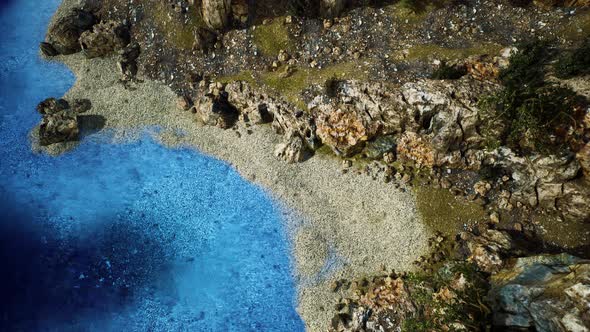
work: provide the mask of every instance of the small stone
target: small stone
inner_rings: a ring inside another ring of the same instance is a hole
[[[498,213],[496,212],[492,212],[490,215],[490,220],[492,224],[498,224],[500,221],[500,217]]]
[[[333,25],[333,20],[331,19],[324,19],[323,24],[324,28],[326,29],[330,29]]]
[[[520,223],[516,223],[513,225],[513,229],[518,232],[522,232],[523,230],[523,225]]]

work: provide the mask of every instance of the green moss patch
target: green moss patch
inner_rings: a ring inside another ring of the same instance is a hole
[[[354,79],[363,80],[367,78],[364,67],[356,62],[346,62],[327,67],[321,69],[313,68],[297,68],[293,74],[286,78],[281,77],[281,69],[274,72],[269,72],[261,74],[261,80],[264,84],[278,93],[290,102],[304,109],[307,108],[301,98],[301,94],[308,86],[316,84],[322,84],[328,80],[333,78],[342,79]]]
[[[254,26],[253,35],[254,42],[265,56],[274,57],[278,55],[280,50],[284,50],[291,53],[296,49],[296,46],[294,40],[289,31],[288,26],[284,23],[285,21],[284,17],[277,17],[270,24]]]
[[[482,221],[486,221],[488,217],[486,212],[483,207],[475,203],[461,200],[457,198],[446,189],[439,189],[426,186],[417,186],[415,189],[416,202],[418,211],[423,221],[428,227],[434,231],[438,231],[448,236],[453,237],[462,229],[464,225],[474,225]]]
[[[188,50],[192,49],[195,42],[195,32],[198,27],[206,27],[198,10],[193,7],[190,8],[188,24],[179,20],[175,16],[176,14],[172,8],[161,1],[152,1],[151,3],[145,6],[147,15],[157,25],[158,29],[164,36],[167,41],[173,44],[173,46],[181,49]]]
[[[577,11],[580,12],[574,16],[567,18],[567,22],[564,22],[562,26],[558,29],[556,34],[562,38],[566,40],[573,41],[577,41],[582,40],[590,36],[590,10],[587,9],[582,12],[582,10]]]
[[[411,61],[428,61],[437,59],[440,60],[447,60],[447,61],[464,59],[473,55],[494,54],[498,54],[503,47],[502,45],[491,43],[482,43],[484,44],[475,45],[465,48],[448,48],[432,44],[417,45],[409,48],[409,52],[407,55],[399,53],[394,55],[395,58],[404,58]]]

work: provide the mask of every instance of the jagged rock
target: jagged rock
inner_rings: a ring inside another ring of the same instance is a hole
[[[432,146],[416,133],[408,131],[403,134],[402,135],[398,142],[397,149],[397,154],[401,160],[412,161],[420,165],[431,167],[435,165],[436,154]]]
[[[319,123],[326,124],[320,137],[338,153],[342,154],[341,150],[347,150],[348,154],[357,152],[363,141],[381,135],[397,135],[411,132],[410,137],[406,136],[406,143],[419,142],[424,149],[424,156],[409,155],[405,159],[418,159],[423,165],[436,166],[460,162],[462,153],[471,149],[479,149],[483,141],[478,129],[481,121],[479,116],[477,96],[499,89],[498,85],[468,78],[446,81],[436,80],[422,80],[398,86],[385,83],[361,83],[353,81],[338,81],[333,98],[317,97],[310,103],[309,107]],[[413,154],[416,152],[398,145],[398,152]],[[330,120],[330,114],[341,109],[341,114]],[[343,130],[346,125],[351,126],[352,131]]]
[[[344,8],[345,6],[345,0],[320,0],[320,14],[321,16],[329,18],[334,17],[340,14]]]
[[[363,115],[358,112],[356,108],[351,105],[344,104],[334,110],[327,108],[319,108],[315,110],[318,111],[316,120],[317,128],[317,134],[324,144],[330,146],[335,153],[340,156],[347,157],[351,156],[360,151],[368,140],[376,136],[379,130],[379,124],[371,121],[367,121]]]
[[[79,132],[78,119],[78,114],[85,112],[91,108],[91,104],[89,100],[85,99],[76,99],[71,104],[62,99],[48,98],[40,103],[37,107],[37,111],[43,115],[39,128],[39,141],[40,145],[45,146],[56,143],[77,140]]]
[[[90,29],[95,23],[96,18],[92,13],[79,9],[73,9],[70,13],[57,20],[49,29],[46,38],[46,43],[42,43],[42,51],[47,55],[65,54],[64,55],[75,53],[81,50],[79,39],[83,32]]]
[[[130,38],[128,28],[120,22],[112,21],[107,21],[94,25],[92,30],[83,32],[80,38],[80,45],[84,53],[87,58],[103,57],[123,48],[128,44]]]
[[[46,56],[50,57],[58,55],[59,53],[54,47],[52,44],[45,42],[41,42],[40,45],[40,49],[42,53]]]
[[[210,90],[210,92],[204,95],[199,99],[197,101],[194,107],[195,109],[195,113],[200,121],[207,125],[216,126],[225,129],[232,128],[238,119],[239,115],[238,110],[228,102],[228,92],[217,90]]]
[[[278,144],[275,149],[274,154],[276,157],[285,161],[288,163],[296,163],[303,162],[308,154],[308,150],[302,138],[296,133],[291,133],[288,138],[287,142],[285,143]]]
[[[509,58],[517,50],[514,48],[507,48],[500,51],[500,56],[482,55],[471,56],[465,60],[464,65],[468,74],[479,80],[486,80],[497,81],[500,71],[508,67],[510,63]]]
[[[590,192],[590,188],[587,184],[580,181],[571,181],[563,184],[562,194],[556,202],[556,207],[562,214],[565,219],[569,221],[580,222],[590,222],[590,206],[589,202]]]
[[[553,155],[545,156],[536,155],[527,157],[519,157],[511,150],[507,148],[500,148],[488,154],[484,163],[491,166],[503,169],[510,173],[517,190],[512,193],[511,200],[514,203],[519,202],[533,207],[538,206],[549,209],[554,209],[559,207],[555,204],[564,198],[564,193],[563,184],[573,180],[578,176],[581,168],[580,165],[574,157],[570,155],[560,156]],[[562,210],[565,215],[570,211]],[[567,202],[561,202],[562,205],[567,205]]]
[[[48,115],[56,113],[64,110],[70,107],[67,101],[63,99],[48,98],[38,104],[36,108],[39,113],[43,115]]]
[[[581,259],[565,254],[557,255],[537,256],[518,258],[511,264],[491,277],[491,289],[488,296],[494,313],[494,325],[499,328],[506,329],[534,329],[539,332],[562,331],[588,331],[590,324],[589,310],[590,306],[590,261]]]
[[[503,257],[516,247],[509,234],[497,230],[489,229],[477,236],[477,235],[465,233],[462,234],[462,238],[468,259],[470,261],[475,263],[481,271],[491,273],[499,270],[504,265]]]
[[[137,60],[140,54],[140,47],[137,42],[133,42],[128,45],[122,49],[118,52],[119,55],[117,63],[119,69],[124,78],[132,78],[136,76],[138,71]]]
[[[304,141],[309,149],[316,150],[319,146],[319,140],[316,133],[316,127],[315,122],[311,114],[298,110],[291,105],[283,101],[271,97],[267,94],[259,91],[251,87],[248,83],[241,81],[228,83],[224,90],[228,93],[229,102],[242,112],[243,118],[255,123],[260,122],[266,122],[272,119],[272,126],[277,133],[283,135],[287,135],[292,132],[296,132]]]
[[[215,30],[220,30],[228,26],[229,21],[229,17],[231,13],[231,0],[202,0],[202,15],[205,22],[209,27]]]

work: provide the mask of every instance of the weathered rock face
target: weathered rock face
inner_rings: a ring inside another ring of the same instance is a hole
[[[480,270],[489,273],[495,272],[501,269],[503,265],[505,255],[512,251],[515,247],[515,246],[511,238],[507,233],[491,229],[489,229],[479,236],[467,233],[462,234],[467,257],[467,260],[476,264]]]
[[[510,198],[511,202],[515,203],[519,202],[534,207],[539,206],[545,209],[561,211],[565,218],[574,221],[584,221],[590,219],[590,208],[583,197],[588,197],[590,190],[581,183],[584,179],[577,180],[582,170],[581,165],[573,155],[555,156],[557,155],[520,157],[508,148],[500,148],[488,154],[483,162],[511,173],[515,185],[515,189]]]
[[[330,18],[338,15],[341,13],[345,6],[345,0],[320,0],[320,14],[324,17]]]
[[[130,39],[129,32],[126,26],[118,22],[112,21],[107,21],[95,25],[91,31],[85,31],[80,37],[80,46],[87,58],[103,57],[123,48],[128,44]]]
[[[491,277],[492,288],[489,294],[489,298],[494,312],[494,325],[501,328],[525,329],[532,328],[539,332],[552,331],[588,331],[590,324],[590,261],[579,259],[569,255],[564,254],[552,256],[538,256],[519,258],[508,266]]]
[[[202,0],[202,15],[205,22],[209,27],[216,30],[220,30],[228,26],[230,16],[231,12],[231,0]]]
[[[239,117],[239,112],[228,100],[228,93],[224,91],[222,85],[213,83],[209,87],[208,92],[198,99],[193,108],[195,113],[200,121],[207,125],[216,126],[224,129],[228,129],[234,126]]]
[[[67,55],[75,53],[81,50],[79,39],[83,32],[90,29],[95,24],[96,18],[92,13],[78,9],[74,9],[71,13],[61,18],[53,25],[49,29],[46,38],[46,43],[42,43],[41,49],[45,55],[50,56],[61,54]]]
[[[278,144],[275,149],[274,154],[276,157],[285,161],[288,163],[297,163],[302,162],[305,160],[308,153],[308,149],[302,138],[296,133],[291,133],[285,143]]]
[[[241,112],[244,119],[256,123],[264,123],[272,121],[272,125],[275,131],[279,134],[288,136],[292,133],[296,133],[302,138],[309,149],[314,150],[319,147],[319,140],[316,133],[316,127],[314,119],[310,114],[296,109],[290,104],[274,98],[265,93],[258,91],[245,82],[233,82],[224,87],[228,94],[229,102],[237,108]]]
[[[352,81],[339,82],[334,98],[317,97],[309,106],[318,124],[318,136],[337,153],[344,155],[354,154],[365,141],[373,139],[379,135],[403,134],[398,145],[398,153],[401,158],[413,160],[428,166],[438,166],[456,162],[456,156],[470,149],[479,148],[483,140],[477,129],[481,122],[478,112],[476,96],[497,89],[497,85],[468,78],[453,81],[425,80],[405,84],[401,87],[382,83],[360,83]]]
[[[43,115],[39,128],[39,135],[40,145],[45,146],[60,142],[73,141],[78,139],[79,130],[78,121],[78,114],[85,112],[91,108],[90,100],[74,100],[71,104],[62,99],[49,98],[38,104],[37,111]]]

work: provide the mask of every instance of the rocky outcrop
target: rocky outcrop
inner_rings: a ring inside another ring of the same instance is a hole
[[[476,235],[469,233],[462,233],[461,238],[464,248],[467,260],[476,264],[480,270],[488,273],[492,273],[501,269],[504,263],[504,258],[509,254],[517,254],[514,250],[516,247],[510,235],[504,232],[491,229],[487,229],[482,234]]]
[[[223,29],[228,26],[231,12],[231,6],[232,0],[202,0],[202,16],[207,26],[213,29],[218,30]]]
[[[345,0],[320,0],[320,15],[327,18],[331,18],[336,16],[340,14],[341,13],[345,6]]]
[[[460,157],[466,150],[479,148],[483,140],[477,129],[481,122],[477,105],[478,101],[476,96],[497,89],[498,85],[467,78],[455,81],[423,80],[404,84],[400,87],[384,83],[362,83],[351,81],[339,82],[334,98],[318,97],[309,106],[318,124],[318,134],[324,143],[330,146],[337,154],[348,156],[358,151],[366,141],[371,140],[380,135],[402,134],[398,146],[399,156],[403,159],[412,160],[427,166],[440,166],[456,162],[457,152]]]
[[[128,28],[120,22],[112,21],[106,21],[95,25],[91,31],[86,31],[82,33],[79,40],[82,51],[87,58],[103,57],[123,48],[129,43],[130,38]]]
[[[62,54],[66,55],[75,53],[81,50],[79,39],[82,33],[90,29],[95,24],[96,18],[92,13],[79,9],[73,9],[70,13],[57,20],[53,25],[49,27],[45,42],[41,44],[41,51],[47,56],[53,56],[58,54]]]
[[[566,254],[550,256],[537,256],[518,258],[508,266],[491,277],[491,290],[489,294],[489,298],[494,313],[493,317],[494,325],[502,329],[533,329],[540,332],[561,331],[588,331],[590,324],[590,261],[577,258]]]
[[[193,107],[193,111],[197,116],[198,120],[207,125],[215,126],[224,129],[232,128],[237,121],[239,116],[238,110],[229,102],[228,93],[223,90],[223,85],[213,83],[208,88],[208,92],[204,94],[198,99]]]
[[[587,198],[590,193],[588,186],[582,185],[584,179],[580,177],[582,170],[581,165],[573,155],[550,155],[546,156],[536,155],[525,157],[518,156],[511,150],[507,148],[501,148],[487,154],[483,163],[501,169],[510,174],[514,182],[514,189],[510,197],[510,203],[515,204],[520,203],[528,206],[560,211],[565,218],[574,221],[585,221],[590,220],[590,208],[587,203]]]
[[[308,149],[305,143],[301,137],[296,133],[290,133],[285,143],[278,144],[275,149],[274,154],[277,158],[281,159],[288,163],[296,163],[303,162],[306,158],[309,153]]]
[[[79,134],[78,115],[92,108],[89,100],[74,100],[71,104],[62,99],[49,98],[41,102],[37,107],[37,111],[43,116],[39,128],[39,141],[40,145],[45,146],[57,143],[77,140]]]

